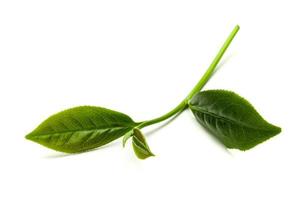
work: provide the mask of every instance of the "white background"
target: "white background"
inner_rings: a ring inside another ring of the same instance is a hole
[[[6,200],[17,199],[47,200],[62,199],[138,199],[154,200],[161,199],[235,199],[239,200],[274,199],[307,199],[308,170],[307,157],[307,75],[308,15],[306,1],[270,1],[266,0],[252,1],[220,0],[210,1],[154,0],[115,0],[105,1],[55,0],[51,1],[33,0],[0,0],[0,121],[1,125],[0,152],[0,199]],[[130,145],[123,149],[120,140],[97,150],[77,155],[67,155],[50,150],[24,139],[24,136],[50,115],[67,108],[79,105],[97,105],[124,112],[137,121],[153,118],[165,113],[182,100],[202,75],[235,24],[240,24],[241,29],[225,55],[218,70],[205,88],[212,89],[229,89],[248,99],[267,120],[282,127],[282,133],[246,152],[226,149],[200,127],[189,110],[156,132],[157,125],[144,129],[151,149],[157,156],[143,161],[137,160]]]

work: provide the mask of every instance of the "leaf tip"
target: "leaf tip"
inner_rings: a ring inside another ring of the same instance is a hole
[[[275,136],[281,133],[282,132],[282,128],[277,126],[275,126],[276,129],[274,135],[272,136]]]
[[[282,130],[282,128],[281,127],[277,127],[277,134],[279,134]]]
[[[30,134],[25,135],[25,139],[33,141],[33,138],[32,133],[28,133]]]
[[[272,136],[271,137],[275,136],[281,133],[282,129],[281,127],[277,126],[271,124],[272,128]]]
[[[152,157],[157,156],[151,152],[147,152],[147,154],[140,153],[139,151],[134,148],[135,155],[138,156],[136,157],[142,160],[144,160],[150,157]]]

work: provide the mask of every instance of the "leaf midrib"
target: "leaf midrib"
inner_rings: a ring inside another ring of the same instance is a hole
[[[120,126],[104,127],[98,127],[90,129],[82,129],[70,130],[58,132],[58,131],[45,134],[39,134],[41,133],[36,134],[35,134],[35,130],[34,132],[31,132],[36,135],[30,135],[32,138],[43,136],[56,135],[58,135],[66,133],[79,132],[96,131],[109,129],[116,128],[133,128],[137,125],[139,124],[135,124],[131,126]]]
[[[256,130],[266,131],[273,130],[271,129],[267,129],[256,127],[252,127],[251,125],[237,121],[231,120],[233,119],[226,118],[222,116],[220,116],[212,112],[205,110],[199,108],[195,106],[189,105],[189,107],[193,110],[194,110],[207,114],[216,118],[224,120],[231,123],[240,125],[244,127]]]

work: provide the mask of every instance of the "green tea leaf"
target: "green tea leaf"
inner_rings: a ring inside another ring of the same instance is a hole
[[[123,136],[122,142],[122,146],[125,147],[126,143],[133,135],[133,130],[132,130],[128,132]]]
[[[133,135],[132,142],[133,148],[136,155],[139,159],[145,159],[151,156],[155,156],[154,155],[151,151],[147,143],[145,138],[141,132],[140,130],[135,128],[133,131]]]
[[[137,124],[128,116],[122,113],[104,108],[91,106],[80,106],[60,112],[50,117],[42,123],[32,132],[26,136],[26,138],[52,149],[63,152],[72,153],[85,151],[99,147],[108,143],[122,136],[133,129]]]
[[[268,139],[278,134],[281,130],[280,128],[269,123],[262,118],[250,103],[243,98],[232,92],[223,90],[209,90],[196,94],[189,103],[190,108],[200,124],[206,128],[224,144],[227,148],[234,148],[242,150],[247,150]]]

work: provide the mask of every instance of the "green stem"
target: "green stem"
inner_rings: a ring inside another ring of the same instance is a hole
[[[216,56],[207,70],[199,81],[189,94],[187,97],[188,101],[190,99],[197,93],[201,90],[208,81],[212,75],[216,67],[227,49],[231,43],[235,36],[239,30],[239,25],[236,25],[233,30],[228,37],[221,48]]]
[[[240,26],[236,25],[233,30],[230,34],[218,53],[207,70],[199,81],[184,100],[178,105],[173,109],[160,117],[150,120],[142,122],[138,127],[138,128],[142,128],[150,125],[158,123],[167,119],[173,116],[178,113],[180,113],[186,109],[188,101],[197,93],[201,90],[210,78],[212,75],[216,67],[219,62],[232,41],[239,30]]]

